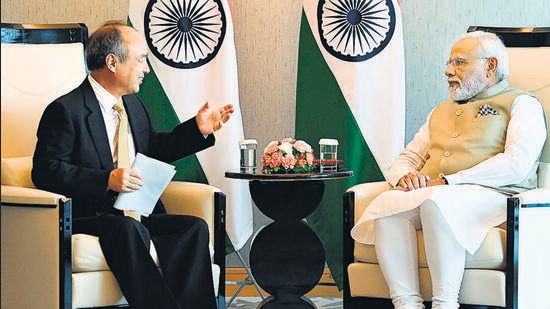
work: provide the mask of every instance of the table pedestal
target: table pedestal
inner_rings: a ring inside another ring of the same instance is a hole
[[[260,229],[252,241],[250,256],[250,263],[251,271],[258,284],[271,295],[259,304],[258,308],[317,308],[314,304],[304,295],[315,287],[323,274],[325,262],[325,254],[323,246],[319,238],[302,219],[314,211],[321,201],[324,191],[324,182],[319,180],[299,181],[271,181],[251,180],[249,184],[252,198],[259,210],[274,221]]]
[[[260,229],[252,241],[250,256],[250,269],[257,283],[271,295],[259,304],[257,308],[279,308],[284,309],[317,308],[305,295],[317,285],[323,273],[325,264],[325,254],[323,245],[319,238],[309,227],[303,219],[313,212],[318,206],[322,199],[325,187],[324,181],[352,177],[353,171],[343,170],[328,173],[294,174],[280,174],[246,173],[238,171],[226,171],[225,176],[229,178],[249,180],[249,184],[251,196],[259,210],[274,221]]]

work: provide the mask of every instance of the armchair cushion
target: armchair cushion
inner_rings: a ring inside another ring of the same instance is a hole
[[[81,272],[100,271],[109,270],[109,268],[103,254],[98,237],[86,234],[74,234],[72,237],[72,269],[73,273]],[[157,266],[159,266],[158,258],[154,244],[151,241],[150,253]]]
[[[32,162],[32,156],[27,156],[25,157],[3,158],[1,160],[1,183],[4,185],[20,187],[31,188],[35,188],[31,178]]]
[[[506,248],[506,231],[500,228],[494,228],[490,229],[486,238],[475,254],[471,255],[468,254],[466,260],[466,269],[473,269],[480,268],[485,269],[496,269],[503,270],[505,267],[505,257],[504,253]],[[358,261],[369,263],[378,264],[378,262],[374,245],[367,245],[355,242],[354,256],[357,262]],[[424,268],[428,267],[424,246],[423,235],[422,231],[417,231],[419,267]]]

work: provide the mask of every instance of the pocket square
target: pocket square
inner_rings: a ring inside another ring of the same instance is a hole
[[[492,108],[489,104],[485,104],[481,106],[480,107],[476,118],[486,116],[498,116],[498,115],[497,111]]]

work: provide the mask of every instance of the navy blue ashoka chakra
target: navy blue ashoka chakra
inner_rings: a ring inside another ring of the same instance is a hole
[[[221,46],[225,35],[226,27],[226,16],[220,0],[150,0],[146,8],[144,19],[145,36],[149,47],[154,56],[169,66],[186,69],[199,67],[209,62],[215,57]]]
[[[320,39],[324,47],[330,54],[339,59],[351,62],[359,62],[369,59],[373,57],[384,49],[390,41],[393,35],[396,23],[395,9],[391,0],[320,0],[317,9],[317,20]]]

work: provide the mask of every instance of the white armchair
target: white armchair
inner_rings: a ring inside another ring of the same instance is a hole
[[[508,199],[508,218],[506,224],[492,228],[476,254],[467,256],[465,271],[460,293],[461,307],[522,309],[547,308],[548,304],[547,294],[550,283],[550,236],[547,231],[547,226],[550,221],[550,132],[549,132],[538,171],[538,188],[518,195]],[[350,230],[368,205],[378,194],[391,187],[385,182],[375,182],[356,185],[348,189],[344,196],[344,265],[346,269],[344,276],[344,308],[393,308],[389,299],[389,291],[377,261],[374,246],[366,245],[354,241],[350,236]],[[530,91],[540,99],[545,109],[547,124],[550,124],[550,73],[546,68],[550,68],[550,28],[522,29],[471,27],[468,31],[481,30],[495,32],[501,36],[508,48],[511,73],[509,79],[511,85]],[[423,246],[422,231],[417,231],[419,259],[419,270],[421,293],[425,301],[431,301],[432,291],[430,275]]]
[[[57,97],[78,85],[85,78],[84,47],[89,34],[84,24],[60,24],[50,25],[2,24],[1,67],[2,72],[1,115],[1,183],[1,308],[85,308],[109,306],[125,307],[127,303],[105,261],[97,237],[83,234],[72,234],[72,198],[36,189],[31,181],[32,156],[36,142],[36,131],[40,116],[46,105]],[[213,253],[212,264],[212,273],[218,308],[225,308],[225,195],[217,188],[204,184],[172,181],[161,197],[167,212],[202,217],[209,225]],[[158,263],[153,244],[150,253]]]

